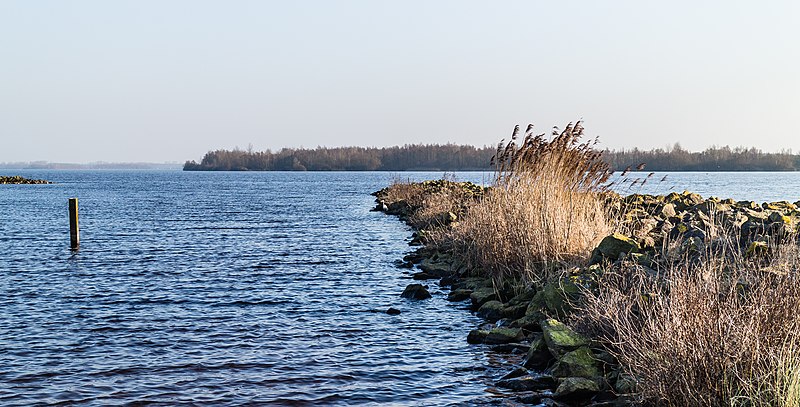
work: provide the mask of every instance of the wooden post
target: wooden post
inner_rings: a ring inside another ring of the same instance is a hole
[[[69,211],[70,233],[70,248],[73,250],[77,250],[79,247],[79,235],[78,212],[78,198],[69,198]]]

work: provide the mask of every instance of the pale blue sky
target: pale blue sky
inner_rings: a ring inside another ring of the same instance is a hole
[[[535,123],[542,131],[583,117],[588,133],[610,148],[661,147],[677,142],[694,151],[711,145],[754,146],[767,150],[800,149],[800,135],[793,120],[800,114],[800,4],[795,1],[667,1],[378,1],[79,1],[0,0],[0,162],[43,160],[63,162],[116,161],[181,161],[200,158],[210,149],[252,146],[256,149],[350,145],[383,146],[422,142],[492,144],[507,136],[515,124]]]

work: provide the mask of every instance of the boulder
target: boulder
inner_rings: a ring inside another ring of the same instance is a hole
[[[554,319],[545,319],[541,323],[543,338],[550,352],[557,358],[567,353],[582,347],[589,345],[589,341],[584,337],[571,329],[562,323]]]
[[[467,337],[467,342],[470,344],[480,344],[484,343],[485,339],[489,332],[490,331],[479,329],[475,329],[470,331]]]
[[[448,301],[457,302],[463,301],[469,299],[471,294],[472,294],[473,290],[469,289],[452,289],[448,295]]]
[[[553,389],[557,387],[558,383],[554,377],[547,375],[527,375],[524,376],[506,379],[502,379],[496,383],[497,387],[505,388],[515,391],[535,391]]]
[[[487,334],[484,339],[484,344],[502,344],[506,343],[517,342],[522,339],[524,335],[521,329],[517,328],[512,328],[501,327],[490,330]]]
[[[498,296],[493,287],[482,287],[474,290],[470,296],[470,298],[474,307],[478,308],[488,301],[497,300]]]
[[[543,338],[540,337],[532,341],[527,355],[523,364],[524,368],[543,370],[548,366],[553,359],[552,355],[549,351],[547,346]]]
[[[420,284],[409,284],[405,289],[401,295],[401,297],[414,300],[422,300],[432,298],[426,287]]]
[[[600,391],[599,385],[594,381],[589,379],[578,377],[571,377],[562,380],[555,392],[554,397],[559,400],[572,403],[576,403],[587,400],[589,399]]]
[[[598,246],[596,250],[605,257],[612,260],[615,260],[619,258],[620,254],[626,254],[634,252],[638,252],[640,248],[638,243],[636,240],[619,233],[615,233],[605,237]]]
[[[496,321],[504,317],[504,305],[500,301],[493,300],[485,302],[483,305],[481,305],[477,312],[477,316],[491,321]]]
[[[557,377],[580,377],[594,379],[601,376],[598,360],[594,358],[593,354],[587,346],[583,346],[573,351],[568,352],[559,358],[553,366],[550,373]]]

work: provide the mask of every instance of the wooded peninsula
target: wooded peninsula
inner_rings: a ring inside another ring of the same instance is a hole
[[[491,170],[490,161],[497,151],[495,146],[478,147],[467,145],[445,144],[416,144],[400,146],[378,148],[372,147],[318,147],[314,149],[297,149],[285,148],[275,152],[234,149],[209,151],[200,162],[188,161],[183,166],[184,171],[478,171]],[[638,167],[643,163],[646,171],[800,171],[800,156],[788,150],[772,153],[753,148],[735,147],[712,147],[700,152],[691,152],[677,144],[665,149],[640,150],[636,148],[628,150],[603,150],[603,158],[615,170]]]

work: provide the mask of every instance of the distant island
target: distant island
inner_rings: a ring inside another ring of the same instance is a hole
[[[57,163],[42,161],[37,161],[33,162],[24,162],[0,163],[0,169],[48,170],[176,170],[181,168],[181,163],[120,163],[98,162],[78,164],[76,163]]]
[[[477,147],[468,145],[444,144],[415,144],[401,146],[377,148],[373,147],[347,147],[304,149],[285,148],[275,152],[269,150],[260,152],[237,149],[208,151],[200,162],[188,161],[183,165],[183,171],[471,171],[491,171],[490,160],[497,150],[494,146]],[[700,152],[689,152],[676,143],[672,148],[664,149],[640,150],[636,148],[628,150],[605,150],[602,155],[614,170],[623,170],[627,168],[650,171],[800,171],[800,156],[789,151],[770,153],[754,148],[734,147],[712,147]]]

